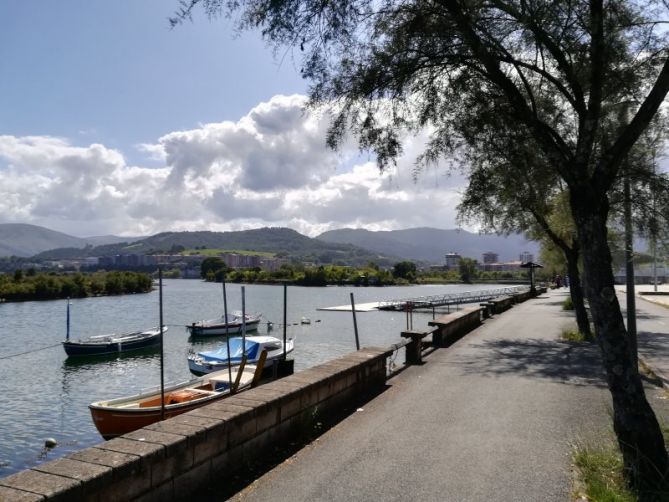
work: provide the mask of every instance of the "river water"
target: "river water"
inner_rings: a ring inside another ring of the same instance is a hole
[[[0,477],[102,442],[89,414],[88,404],[94,401],[129,395],[160,384],[160,352],[154,350],[114,357],[81,361],[67,357],[60,343],[65,338],[67,302],[57,301],[0,304],[0,394],[2,401],[0,416]],[[350,293],[354,293],[356,305],[367,302],[495,288],[495,285],[425,285],[375,288],[333,287],[311,288],[291,286],[287,288],[287,335],[296,339],[293,355],[297,372],[355,350],[355,336],[351,312],[318,311],[319,308],[350,304]],[[199,351],[213,348],[224,342],[222,338],[190,339],[185,326],[196,320],[215,318],[223,312],[222,285],[194,280],[165,280],[163,284],[163,320],[168,327],[164,341],[165,383],[184,381],[190,378],[186,357],[189,348]],[[159,291],[145,294],[71,300],[71,338],[76,339],[94,335],[142,329],[159,325]],[[400,332],[405,329],[407,320],[404,312],[357,312],[356,317],[361,346],[387,346],[400,340]],[[246,312],[261,312],[264,319],[276,323],[272,335],[279,337],[283,334],[283,286],[245,285]],[[241,310],[241,284],[229,284],[226,289],[229,310]],[[432,317],[431,313],[413,313],[413,329],[424,329]],[[49,451],[44,448],[45,438],[55,438],[59,445]],[[299,323],[303,315],[313,322],[307,326]],[[267,327],[263,322],[258,333],[266,333]]]

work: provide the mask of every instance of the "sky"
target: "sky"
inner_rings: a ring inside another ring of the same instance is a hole
[[[324,231],[345,227],[385,230],[419,227],[456,228],[455,214],[463,179],[438,166],[414,179],[414,162],[426,138],[407,137],[397,167],[380,174],[371,155],[359,152],[351,140],[335,153],[325,146],[326,117],[304,112],[307,88],[289,51],[275,55],[257,33],[236,34],[227,20],[210,20],[201,15],[172,30],[167,22],[178,6],[178,0],[62,0],[56,1],[0,0],[0,73],[0,223],[30,223],[80,237],[105,235],[142,236],[166,231],[241,230],[266,226],[291,228],[313,237]]]

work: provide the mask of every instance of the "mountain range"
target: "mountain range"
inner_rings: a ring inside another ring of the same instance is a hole
[[[496,252],[502,261],[517,260],[521,252],[527,251],[537,256],[539,245],[520,236],[481,235],[465,231],[424,228],[374,232],[361,229],[345,229],[328,231],[312,239],[288,228],[262,228],[244,231],[224,232],[197,231],[191,232],[166,232],[147,237],[134,237],[104,236],[80,238],[33,225],[21,224],[0,224],[0,256],[33,257],[37,259],[68,259],[92,256],[107,256],[121,254],[145,254],[199,248],[268,252],[315,263],[341,263],[359,265],[373,261],[381,265],[389,265],[401,260],[410,260],[430,264],[443,264],[445,253],[453,252],[480,260],[484,252]]]
[[[519,234],[505,236],[493,234],[479,234],[457,229],[449,230],[423,227],[388,231],[370,231],[362,229],[343,229],[324,232],[316,238],[327,242],[348,243],[373,251],[389,253],[414,260],[440,264],[444,263],[446,253],[452,252],[482,261],[482,254],[486,252],[498,253],[500,261],[509,261],[518,260],[520,253],[527,251],[537,258],[539,251],[539,244],[534,241],[529,241]]]

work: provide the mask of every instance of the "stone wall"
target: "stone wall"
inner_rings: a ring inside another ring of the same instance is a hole
[[[386,359],[393,350],[368,348],[340,358],[197,409],[19,473],[0,479],[0,501],[126,501],[130,500],[151,501],[179,500],[216,477],[261,456],[279,440],[290,437],[361,393],[379,391],[386,382]]]

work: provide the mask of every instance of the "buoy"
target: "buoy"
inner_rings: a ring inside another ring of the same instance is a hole
[[[58,444],[55,438],[47,438],[45,441],[45,447],[49,448],[53,448],[54,447]]]

